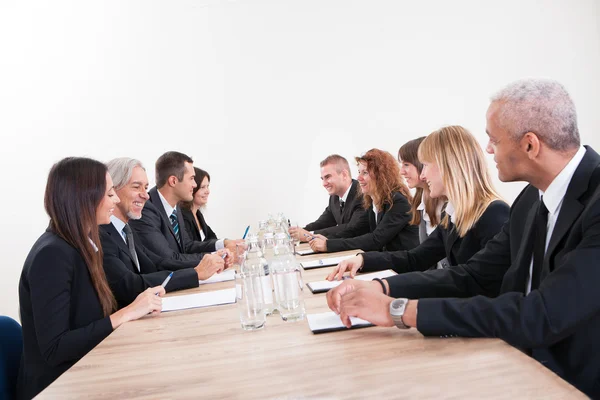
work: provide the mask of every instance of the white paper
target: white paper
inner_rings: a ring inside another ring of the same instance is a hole
[[[162,311],[164,312],[203,307],[235,303],[236,299],[236,288],[231,288],[229,289],[219,290],[215,291],[186,295],[168,297],[162,298]]]
[[[235,270],[233,269],[228,269],[218,274],[214,274],[209,278],[205,280],[199,280],[200,285],[204,284],[215,283],[220,282],[231,281],[235,279]]]
[[[336,287],[340,285],[344,281],[331,281],[323,280],[321,281],[311,282],[306,285],[314,292],[324,292]],[[372,280],[376,278],[383,279],[397,274],[392,270],[389,269],[387,270],[370,273],[358,275],[353,279],[359,280],[368,281]],[[343,277],[346,279],[352,279],[347,277]]]
[[[339,316],[333,312],[323,312],[325,313],[312,314],[308,314],[307,318],[310,329],[315,333],[322,332],[346,329]],[[369,322],[359,318],[351,317],[350,319],[352,327],[371,326],[373,325]]]
[[[308,255],[314,254],[315,252],[311,249],[307,249],[303,250],[296,250],[296,254],[303,256]]]
[[[305,269],[317,268],[330,266],[334,266],[340,263],[342,261],[354,257],[354,255],[347,255],[349,256],[336,257],[321,259],[313,261],[299,263]]]

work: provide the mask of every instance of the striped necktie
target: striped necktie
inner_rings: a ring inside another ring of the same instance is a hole
[[[177,215],[177,211],[175,208],[170,216],[170,221],[177,241],[180,246],[181,246],[181,242],[179,230],[179,225]]]

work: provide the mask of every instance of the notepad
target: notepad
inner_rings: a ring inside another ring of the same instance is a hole
[[[338,286],[344,281],[331,281],[323,280],[319,281],[307,283],[307,286],[314,294],[326,292],[333,288]],[[396,275],[394,271],[388,269],[388,270],[381,271],[358,275],[353,279],[359,280],[368,281],[378,278],[381,279]],[[345,276],[344,279],[352,279]]]
[[[301,256],[310,255],[316,253],[311,249],[306,249],[304,250],[296,250],[295,253]]]
[[[229,269],[217,274],[216,273],[214,274],[209,278],[205,280],[199,280],[200,285],[220,282],[231,281],[235,279],[235,270],[233,269]]]
[[[212,306],[235,303],[236,299],[236,293],[235,288],[221,290],[187,295],[167,297],[162,299],[162,312],[172,311]]]
[[[309,327],[314,334],[330,332],[348,329],[343,324],[339,316],[333,312],[323,312],[325,313],[309,314],[307,316]],[[367,321],[359,318],[351,317],[350,319],[352,326],[350,329],[360,328],[374,326],[374,325]]]
[[[300,265],[305,269],[311,269],[332,266],[334,266],[340,263],[342,261],[354,257],[354,255],[348,255],[350,256],[335,257],[306,262],[301,262]]]

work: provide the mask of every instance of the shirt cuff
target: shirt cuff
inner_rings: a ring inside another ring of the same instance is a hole
[[[224,240],[226,239],[220,239],[216,241],[215,246],[216,250],[220,250],[224,248]]]

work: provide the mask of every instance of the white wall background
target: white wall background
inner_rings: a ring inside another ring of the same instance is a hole
[[[598,0],[427,1],[271,0],[110,1],[34,2],[4,0],[0,4],[0,169],[4,174],[0,204],[4,216],[0,233],[1,270],[0,289],[0,313],[17,318],[18,300],[17,287],[22,265],[31,245],[48,225],[42,201],[47,173],[54,162],[68,155],[89,156],[105,161],[118,156],[132,156],[146,163],[152,183],[154,160],[168,149],[188,153],[213,176],[208,221],[220,236],[241,237],[245,226],[279,210],[302,225],[319,216],[328,198],[320,185],[318,161],[334,151],[350,159],[375,146],[395,154],[402,143],[447,124],[463,124],[485,144],[485,113],[491,93],[521,76],[551,77],[564,83],[575,99],[583,141],[600,149],[598,104],[600,89],[600,17]],[[522,184],[498,184],[499,191],[512,202]]]

